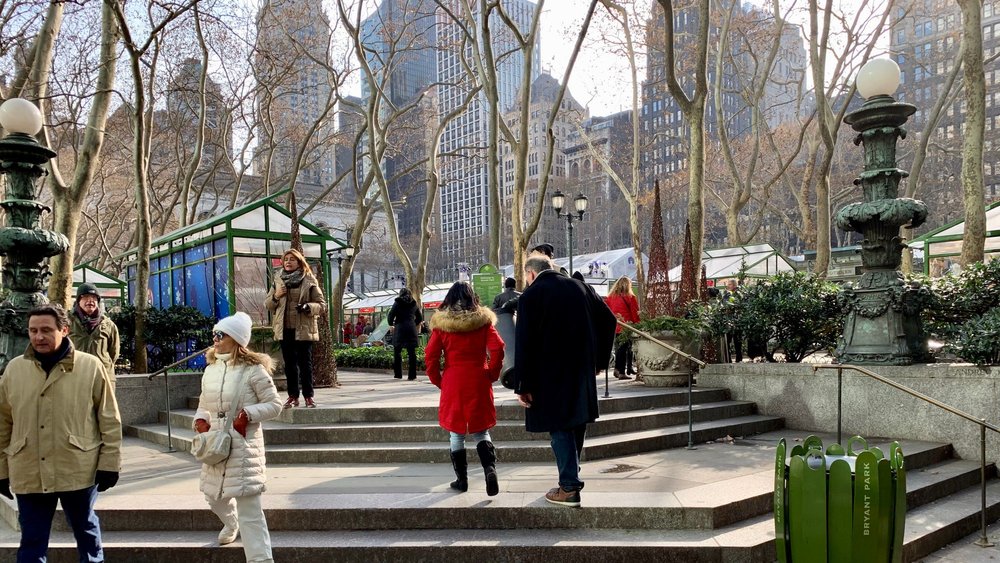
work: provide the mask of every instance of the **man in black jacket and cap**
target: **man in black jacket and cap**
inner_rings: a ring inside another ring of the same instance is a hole
[[[587,425],[598,417],[596,374],[609,364],[617,320],[602,300],[577,280],[559,273],[547,257],[535,255],[528,258],[525,264],[525,273],[528,286],[519,298],[517,314],[515,363],[517,367],[514,388],[520,402],[526,409],[526,430],[533,432],[549,432],[559,472],[559,486],[549,491],[544,498],[551,503],[574,507],[580,506],[580,491],[585,483],[579,479],[579,464]]]

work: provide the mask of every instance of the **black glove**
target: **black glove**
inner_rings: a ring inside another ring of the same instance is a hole
[[[0,495],[1,495],[9,499],[13,500],[13,496],[10,491],[9,484],[10,486],[10,481],[9,477],[4,479],[0,479]]]
[[[95,478],[98,492],[103,492],[115,486],[119,479],[119,472],[97,470]]]
[[[308,313],[310,310],[308,303],[301,303],[296,306],[296,310],[301,313]]]

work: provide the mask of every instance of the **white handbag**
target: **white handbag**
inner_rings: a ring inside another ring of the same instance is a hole
[[[231,402],[229,410],[222,421],[220,429],[213,429],[203,433],[196,434],[192,441],[191,453],[199,461],[205,464],[212,465],[224,462],[230,457],[231,452],[232,438],[230,434],[230,429],[237,413],[240,410],[243,396],[243,387],[244,379],[241,371],[241,376],[237,384],[237,400]],[[220,392],[219,412],[221,412],[221,404],[222,388],[225,382],[224,376]]]

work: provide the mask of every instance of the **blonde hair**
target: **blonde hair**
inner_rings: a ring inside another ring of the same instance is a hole
[[[622,276],[615,282],[609,292],[609,295],[625,295],[632,296],[633,294],[631,279],[626,276]]]
[[[260,353],[256,353],[238,344],[234,352],[232,360],[235,365],[261,365],[269,375],[273,375],[273,362],[269,355]],[[209,363],[213,363],[217,360],[214,347],[206,353],[206,357]]]
[[[289,249],[283,253],[281,257],[283,262],[286,256],[291,255],[297,260],[300,266],[304,273],[310,276],[314,276],[314,275],[307,261],[303,254],[299,251],[295,249]]]

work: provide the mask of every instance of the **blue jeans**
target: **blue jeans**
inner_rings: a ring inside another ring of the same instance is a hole
[[[461,451],[465,449],[466,435],[453,432],[449,432],[450,436],[450,451]],[[468,436],[472,438],[473,444],[477,444],[482,441],[492,441],[488,430],[484,430],[483,432],[471,433]]]
[[[570,429],[550,432],[552,449],[556,459],[559,476],[559,485],[565,490],[581,490],[584,486],[584,482],[579,479],[580,463],[580,458],[583,448],[586,429],[586,424],[581,425]]]
[[[21,528],[21,540],[16,559],[17,563],[45,563],[49,541],[51,525],[55,514],[57,502],[61,503],[67,521],[73,530],[81,563],[100,563],[104,561],[99,520],[93,508],[97,497],[96,485],[82,490],[50,493],[24,494],[16,494],[19,513],[18,517]]]

